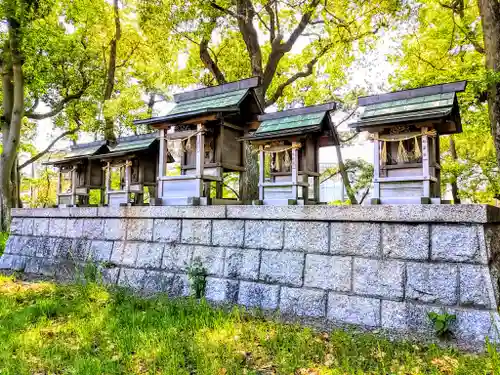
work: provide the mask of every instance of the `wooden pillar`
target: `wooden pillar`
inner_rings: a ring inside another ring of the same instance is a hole
[[[157,188],[158,194],[158,198],[163,197],[163,185],[162,176],[166,175],[165,164],[165,157],[166,135],[166,129],[160,129],[160,139],[158,165]]]
[[[110,203],[110,198],[109,193],[111,189],[111,166],[109,160],[106,165],[105,180],[105,193],[108,206]]]
[[[320,198],[320,177],[315,176],[313,181],[314,185],[314,198],[317,204],[321,201]],[[315,147],[314,156],[315,154],[314,163],[314,170],[316,173],[320,173],[319,166],[319,139],[316,139],[314,146]]]
[[[57,204],[60,204],[61,185],[61,174],[62,176],[61,168],[58,168],[58,174],[56,190],[57,200]]]
[[[76,203],[76,178],[77,176],[76,171],[76,167],[77,166],[73,167],[70,173],[71,173],[71,205],[75,205]]]
[[[372,199],[377,200],[381,199],[380,198],[380,182],[379,184],[380,172],[381,159],[380,150],[380,143],[378,139],[378,133],[373,134],[375,137],[373,145],[374,149],[374,171],[373,186],[373,190]]]
[[[430,172],[429,157],[428,136],[426,135],[428,128],[423,126],[421,130],[422,132],[422,164],[423,180],[424,178],[423,185],[423,198],[430,198]]]
[[[198,124],[197,129],[198,132],[196,138],[196,159],[195,157],[196,165],[196,177],[200,179],[197,188],[197,196],[200,197],[202,196],[203,186],[203,179],[204,161],[205,157],[204,152],[204,133],[202,132],[203,128],[203,124]]]
[[[292,199],[297,199],[298,197],[298,185],[297,187],[298,179],[298,148],[296,148],[298,144],[297,142],[292,142],[292,148],[291,152],[292,156],[291,175],[292,185]]]
[[[265,156],[263,147],[262,144],[259,148],[259,200],[264,200],[264,188],[263,183],[264,185],[265,164]]]
[[[57,186],[56,188],[57,194],[60,194],[61,192],[61,178],[62,174],[61,169],[60,167],[58,170],[58,173]]]
[[[125,162],[125,191],[127,202],[128,204],[129,200],[131,176],[131,166],[128,164],[132,163],[127,159]]]
[[[246,142],[240,142],[240,156],[241,164],[245,169],[245,171],[239,172],[239,183],[238,181],[239,189],[239,195],[240,199],[244,204],[247,200],[247,198],[244,194],[246,190],[244,187],[244,182],[246,179],[246,170],[247,166],[246,153],[246,149],[247,145]],[[248,144],[248,147],[250,147],[250,144]]]

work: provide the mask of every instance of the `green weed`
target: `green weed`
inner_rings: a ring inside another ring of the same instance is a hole
[[[429,312],[428,315],[429,318],[433,324],[436,335],[441,338],[449,338],[452,334],[451,328],[456,319],[456,315],[452,314],[444,313]]]
[[[5,248],[9,234],[8,232],[0,232],[0,256],[2,255],[5,249]]]
[[[0,374],[18,375],[37,374],[173,374],[221,375],[226,374],[316,374],[320,375],[403,374],[496,374],[500,372],[498,354],[491,345],[490,351],[480,355],[461,353],[454,349],[443,349],[434,345],[423,346],[405,342],[392,342],[375,335],[336,330],[330,333],[319,333],[311,329],[252,316],[238,307],[231,310],[211,307],[204,299],[189,298],[172,300],[162,296],[152,299],[142,299],[122,289],[111,290],[92,282],[75,285],[56,285],[48,282],[27,283],[0,276]]]

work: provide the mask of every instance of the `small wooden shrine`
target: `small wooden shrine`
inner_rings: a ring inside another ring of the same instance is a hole
[[[53,161],[49,161],[43,164],[53,165],[58,168],[57,203],[58,207],[75,206],[82,206],[89,205],[89,195],[91,190],[96,189],[101,190],[101,203],[103,199],[104,181],[103,171],[101,164],[98,160],[92,159],[93,156],[107,153],[109,150],[105,141],[99,141],[74,146],[59,159]]]
[[[158,132],[148,134],[118,138],[115,146],[110,149],[109,153],[93,157],[102,163],[105,174],[105,188],[106,204],[110,206],[131,205],[141,205],[146,204],[145,198],[156,199],[156,186],[159,146]]]
[[[244,138],[252,143],[259,151],[259,200],[258,204],[284,205],[291,204],[315,204],[320,202],[319,189],[319,147],[338,144],[329,113],[336,108],[335,102],[321,105],[288,110],[259,116],[260,125],[254,134]]]
[[[246,133],[248,123],[256,120],[258,114],[262,114],[262,109],[254,91],[260,83],[256,77],[235,82],[174,95],[175,107],[165,116],[136,121],[135,124],[147,124],[159,130],[160,136],[157,204],[170,205],[237,204],[242,202],[242,183],[245,167],[244,145],[238,139]],[[223,196],[224,176],[229,173],[239,175],[239,198],[231,199]],[[181,142],[182,154],[178,161],[180,168],[175,170],[167,158],[168,140]],[[212,195],[213,186],[215,190]]]
[[[459,109],[456,93],[465,91],[466,81],[431,86],[379,95],[360,97],[357,103],[365,109],[358,121],[350,126],[360,131],[367,131],[372,135],[374,142],[374,184],[372,196],[372,204],[441,203],[440,174],[440,158],[439,137],[442,135],[458,133],[462,131]]]

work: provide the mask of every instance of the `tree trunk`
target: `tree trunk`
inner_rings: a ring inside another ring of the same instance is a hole
[[[482,22],[482,26],[483,30],[486,60],[486,68],[497,75],[500,71],[500,4],[498,0],[478,0],[478,4],[480,11]],[[500,80],[498,76],[488,84],[488,97],[489,117],[496,150],[497,162],[500,166]]]
[[[0,230],[4,231],[8,231],[10,223],[10,210],[12,206],[11,174],[16,158],[20,135],[21,124],[24,113],[24,80],[22,68],[22,58],[20,50],[21,32],[21,27],[19,21],[12,15],[8,15],[9,47],[11,57],[12,65],[5,70],[12,73],[12,82],[2,89],[12,103],[11,109],[8,111],[10,118],[8,125],[4,120],[3,131],[3,148],[0,160],[0,193],[1,215]],[[16,17],[22,17],[22,9],[20,9]],[[16,9],[9,9],[14,12]]]
[[[455,204],[460,204],[460,200],[458,192],[457,177],[458,176],[454,176],[454,178],[452,182],[451,183],[451,188],[453,200]],[[457,161],[457,156],[455,143],[452,135],[450,135],[449,139],[450,153],[453,161]]]
[[[117,49],[117,44],[121,37],[121,28],[119,14],[118,0],[113,0],[115,27],[115,35],[110,44],[110,52],[107,72],[107,76],[104,97],[104,120],[105,124],[104,135],[106,140],[113,144],[116,143],[116,137],[114,129],[114,118],[108,114],[106,110],[106,102],[110,100],[114,89],[116,65]]]
[[[11,171],[11,184],[12,204],[12,208],[21,208],[20,187],[21,182],[20,179],[20,174],[18,168],[19,162],[17,156]]]
[[[335,147],[337,158],[338,165],[339,169],[345,189],[351,204],[355,205],[358,204],[356,197],[351,185],[348,174],[345,167],[341,151],[341,147],[340,145],[336,145]]]
[[[241,199],[245,199],[246,203],[250,202],[259,198],[258,189],[259,178],[259,174],[258,155],[254,153],[251,145],[249,142],[244,142],[245,164],[246,172],[244,175],[244,180],[239,182],[244,185],[241,190]]]

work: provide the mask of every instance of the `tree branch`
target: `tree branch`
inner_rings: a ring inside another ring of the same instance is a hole
[[[77,92],[73,94],[69,95],[65,97],[50,110],[49,112],[43,113],[26,112],[25,116],[33,120],[39,120],[49,118],[54,116],[61,112],[69,102],[79,99],[82,97],[89,85],[88,82],[84,82],[83,87]],[[34,109],[34,107],[31,108]]]
[[[53,146],[61,139],[69,135],[71,135],[75,133],[79,130],[79,125],[76,129],[68,130],[64,132],[58,136],[42,151],[22,164],[18,166],[18,170],[20,170],[38,160],[50,151]]]
[[[286,52],[290,51],[296,41],[310,22],[313,15],[315,11],[321,0],[312,0],[308,7],[308,10],[303,14],[301,19],[299,23],[295,29],[294,29],[289,38],[284,44],[283,47]]]
[[[238,26],[246,46],[250,59],[252,70],[252,75],[255,76],[262,77],[262,54],[258,39],[258,35],[253,23],[253,19],[255,15],[255,10],[251,1],[252,0],[236,0],[238,20]]]
[[[279,33],[272,43],[271,48],[271,52],[269,55],[264,72],[261,86],[264,93],[270,85],[272,80],[274,77],[279,63],[284,54],[290,51],[296,41],[308,25],[315,11],[321,0],[312,0],[309,5],[307,11],[303,14],[299,23],[293,31],[288,39],[285,43],[281,43],[281,36]]]
[[[242,16],[238,14],[217,4],[215,1],[210,1],[209,3],[212,8],[213,6],[213,8],[229,15],[235,18],[239,18]]]
[[[300,78],[304,78],[312,74],[314,65],[318,62],[319,58],[321,58],[333,45],[329,44],[323,48],[313,59],[306,64],[306,70],[298,72],[293,75],[280,85],[278,87],[270,99],[266,101],[265,105],[269,106],[275,103],[282,95],[284,91],[289,85],[293,84],[296,80]]]
[[[210,28],[209,32],[205,33],[201,42],[199,45],[200,58],[203,63],[205,68],[209,70],[217,82],[218,84],[222,84],[226,83],[225,77],[218,65],[214,60],[210,54],[208,46],[211,34],[216,25],[215,19],[213,17],[211,20]]]
[[[122,61],[122,63],[116,65],[116,68],[120,68],[125,66],[131,58],[139,46],[141,44],[138,42],[134,44],[126,58]]]

